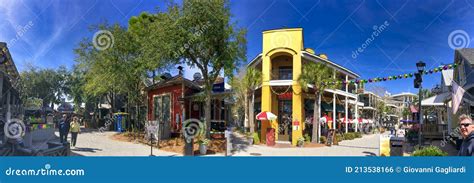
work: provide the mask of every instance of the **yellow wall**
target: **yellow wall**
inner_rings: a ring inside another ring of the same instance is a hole
[[[272,66],[271,59],[281,55],[287,55],[293,58],[293,80],[292,84],[293,90],[293,99],[292,103],[293,121],[298,120],[300,125],[298,130],[292,130],[292,144],[296,145],[298,138],[302,137],[303,121],[303,100],[301,87],[297,81],[297,79],[301,73],[301,52],[303,49],[303,36],[301,28],[295,28],[291,29],[283,29],[264,31],[263,34],[262,70],[263,79],[262,88],[262,111],[270,111],[277,115],[278,109],[277,97],[272,92],[269,85],[269,81],[271,77],[271,70]],[[262,140],[265,140],[266,130],[270,125],[268,121],[262,121]],[[277,130],[278,126],[273,125]]]

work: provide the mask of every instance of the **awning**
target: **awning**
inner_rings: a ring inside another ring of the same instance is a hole
[[[445,101],[446,101],[451,94],[450,92],[444,92],[446,93],[441,93],[441,94],[430,97],[424,100],[422,100],[421,105],[424,106],[443,106]]]

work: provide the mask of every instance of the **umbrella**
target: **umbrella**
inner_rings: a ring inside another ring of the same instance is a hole
[[[261,112],[256,115],[256,119],[259,120],[273,120],[277,119],[277,116],[274,114],[270,112],[263,111]]]

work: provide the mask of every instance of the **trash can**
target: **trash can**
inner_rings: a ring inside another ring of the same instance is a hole
[[[274,146],[275,144],[275,129],[273,128],[267,128],[266,138],[266,142],[267,146]]]
[[[391,137],[390,140],[390,156],[403,156],[403,145],[405,140],[404,137]]]

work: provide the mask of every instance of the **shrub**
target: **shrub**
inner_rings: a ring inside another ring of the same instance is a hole
[[[325,144],[327,139],[326,138],[325,136],[321,136],[320,138],[320,142],[323,144]]]
[[[355,134],[351,133],[348,133],[344,134],[344,138],[343,136],[344,139],[342,140],[353,140],[355,138]]]
[[[337,142],[341,142],[343,140],[343,136],[342,135],[338,133],[337,135],[336,133],[336,140]]]
[[[254,131],[253,136],[253,143],[257,145],[260,144],[260,139],[258,133],[255,133]]]
[[[359,132],[355,132],[354,135],[355,133],[356,138],[361,138],[362,136],[363,135]]]
[[[299,139],[298,137],[297,146],[299,147],[303,147],[305,142],[305,138],[304,137],[300,137]]]
[[[304,137],[304,138],[307,143],[311,142],[311,138],[309,134],[305,134]]]
[[[433,146],[428,146],[417,150],[413,153],[413,156],[446,156],[449,154],[446,152],[442,151],[439,147]]]

